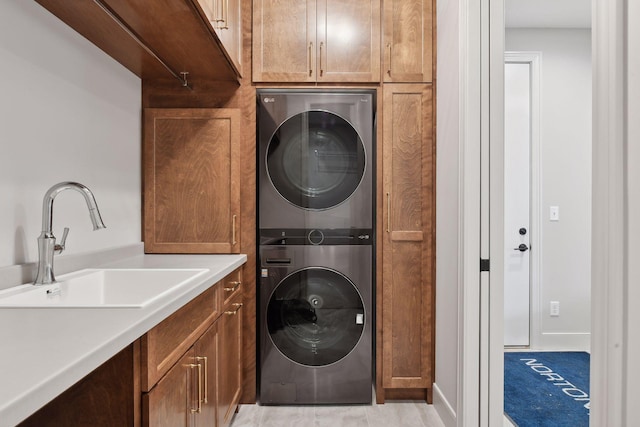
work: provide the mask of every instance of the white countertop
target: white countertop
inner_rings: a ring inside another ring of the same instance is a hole
[[[209,271],[197,277],[175,291],[141,308],[0,308],[0,426],[13,426],[27,417],[106,361],[202,292],[246,262],[246,255],[141,255],[110,263],[90,266],[105,268],[201,268]]]

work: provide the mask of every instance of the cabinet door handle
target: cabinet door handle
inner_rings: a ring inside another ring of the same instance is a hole
[[[387,72],[390,76],[391,75],[391,71],[392,53],[392,46],[390,42],[387,46],[388,48],[389,55],[388,68]]]
[[[228,283],[233,286],[229,287],[225,287],[224,290],[224,291],[228,292],[232,292],[236,290],[241,284],[241,282],[239,281],[233,281]]]
[[[201,413],[202,405],[201,407],[202,401],[202,383],[201,379],[202,373],[202,365],[198,363],[199,364],[192,364],[184,365],[190,368],[192,370],[195,368],[199,369],[198,370],[198,389],[197,408],[190,408],[190,412],[193,413]]]
[[[320,42],[319,51],[319,76],[321,77],[323,76],[323,72],[322,59],[323,42]]]
[[[242,303],[235,303],[233,304],[232,305],[237,308],[236,309],[231,311],[225,311],[225,314],[229,315],[233,315],[237,314],[240,309],[243,305]]]
[[[309,44],[308,53],[309,71],[309,76],[311,76],[313,75],[313,71],[312,58],[313,58],[312,54],[313,46],[313,42],[310,42]]]
[[[391,203],[390,192],[388,192],[386,193],[387,199],[387,230],[385,230],[389,233],[390,232],[391,224]]]
[[[228,11],[229,7],[228,4],[228,0],[224,0],[223,6],[222,11],[223,9],[223,17],[222,21],[224,25],[220,29],[222,30],[229,29],[228,24]]]
[[[205,356],[200,356],[196,357],[197,362],[198,361],[203,361],[204,363],[204,399],[203,401],[205,404],[208,403],[208,358]]]
[[[236,215],[233,215],[232,218],[232,245],[235,246],[237,242],[236,239]]]
[[[220,29],[221,27],[219,23],[223,22],[221,9],[220,2],[222,0],[213,0],[213,7],[214,15],[213,19],[217,24],[218,22],[217,28]]]

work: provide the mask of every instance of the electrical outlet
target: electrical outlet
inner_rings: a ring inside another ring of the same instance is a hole
[[[558,317],[560,314],[560,305],[559,301],[550,301],[550,316],[554,317]]]

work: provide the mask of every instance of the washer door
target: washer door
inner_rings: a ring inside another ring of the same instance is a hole
[[[268,331],[272,341],[281,353],[294,362],[309,366],[321,366],[335,363],[349,354],[359,341],[364,329],[364,308],[362,299],[354,284],[341,274],[333,270],[315,267],[300,270],[286,277],[276,288],[272,294],[267,307],[267,321]]]
[[[266,161],[267,173],[276,190],[289,202],[301,208],[321,210],[333,207],[348,199],[358,187],[364,175],[366,159],[363,143],[356,131],[347,121],[335,114],[324,111],[308,111],[289,118],[276,130],[269,143]]]

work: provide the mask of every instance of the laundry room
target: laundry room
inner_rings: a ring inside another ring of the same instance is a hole
[[[340,425],[344,416],[359,425],[396,424],[408,416],[417,427],[439,418],[434,405],[435,341],[435,2],[386,0],[279,2],[260,0],[167,0],[142,3],[128,0],[84,0],[74,3],[40,0],[2,4],[5,36],[12,32],[20,44],[2,44],[2,55],[26,70],[6,91],[41,116],[41,127],[27,127],[28,116],[16,110],[8,134],[19,139],[19,126],[29,130],[30,145],[16,146],[15,159],[31,156],[37,175],[24,176],[25,161],[6,169],[16,219],[6,231],[14,238],[10,250],[2,250],[1,288],[11,288],[0,312],[7,322],[19,324],[24,346],[40,340],[29,323],[13,321],[27,311],[55,327],[55,343],[29,353],[49,352],[56,356],[40,362],[20,381],[18,371],[2,373],[3,383],[18,384],[0,395],[0,418],[25,425],[73,424],[69,417],[99,417],[110,425],[178,425],[178,421],[221,426],[269,425],[268,419],[304,416]],[[118,288],[124,280],[168,283],[162,293],[145,283],[151,295],[132,303],[133,292],[122,291],[122,300],[111,302],[66,301],[66,294],[87,280],[83,268],[100,272],[104,286]],[[107,228],[94,233],[78,205],[78,196],[64,189],[90,188]],[[30,292],[37,268],[48,269],[52,282],[42,285],[57,297],[33,303]],[[38,252],[35,227],[40,224],[55,253]],[[108,390],[111,401],[95,406],[97,390]],[[67,324],[67,313],[87,313],[79,323]],[[52,378],[33,389],[37,376]],[[28,94],[15,92],[19,86],[35,88]],[[65,357],[78,363],[63,369]],[[8,354],[2,365],[15,364]],[[34,199],[46,208],[33,209]]]

